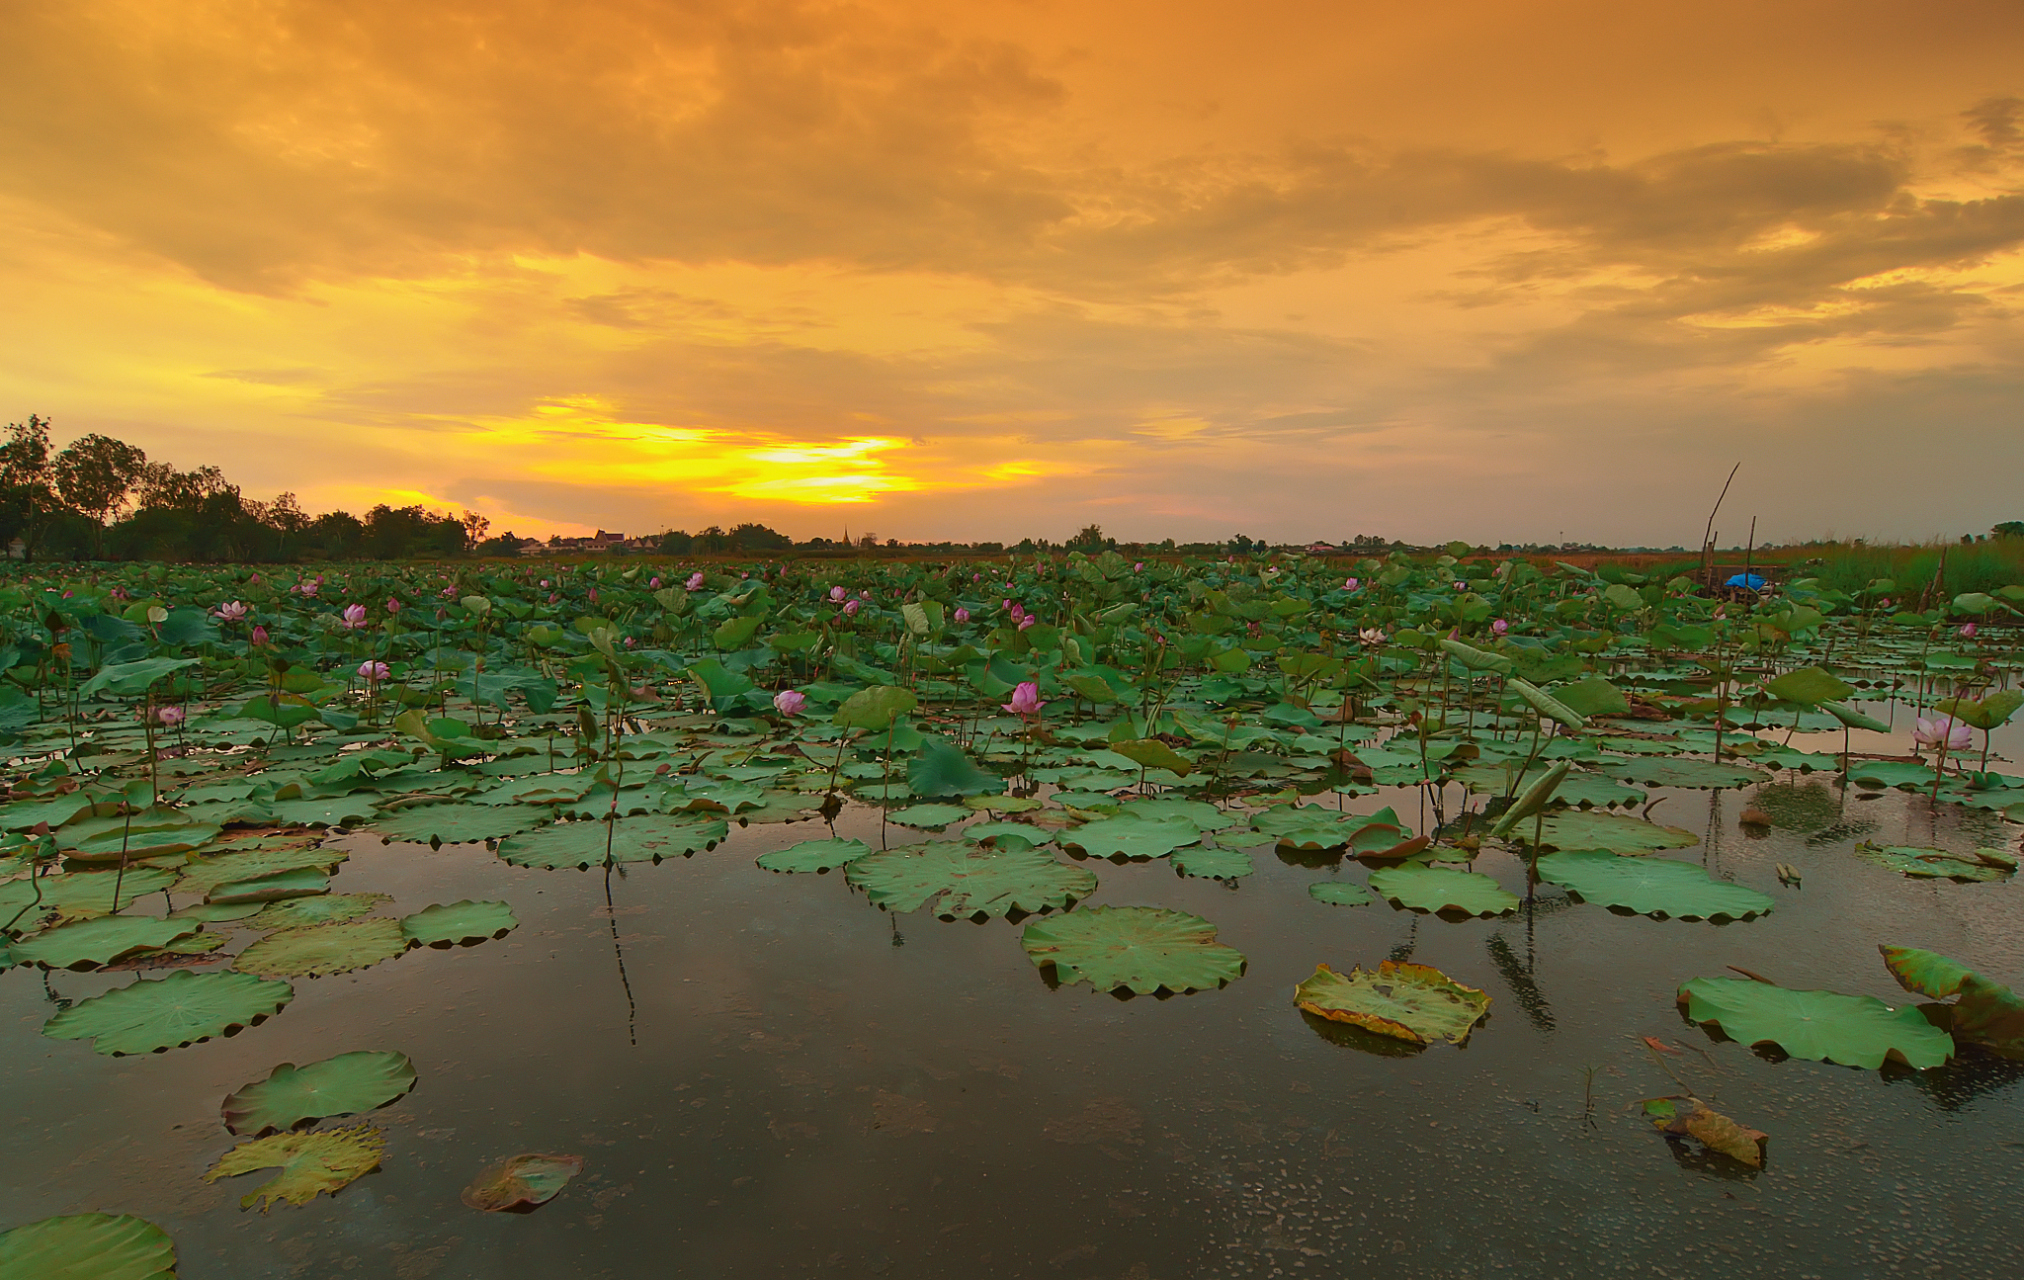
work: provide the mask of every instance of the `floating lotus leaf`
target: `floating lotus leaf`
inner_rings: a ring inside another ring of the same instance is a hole
[[[1374,870],[1370,876],[1370,886],[1380,897],[1407,909],[1436,913],[1451,911],[1477,916],[1493,916],[1507,913],[1518,907],[1519,899],[1501,888],[1493,878],[1481,873],[1417,865]]]
[[[498,856],[513,865],[546,869],[584,868],[605,863],[608,854],[615,863],[657,862],[668,857],[686,857],[712,847],[728,835],[728,824],[722,819],[655,817],[622,819],[609,825],[602,821],[579,821],[552,825],[527,834],[509,837],[500,842]]]
[[[1476,1023],[1486,1016],[1491,1000],[1483,991],[1457,983],[1436,968],[1386,960],[1373,972],[1355,968],[1347,976],[1322,965],[1295,989],[1295,1002],[1302,1010],[1325,1019],[1352,1024],[1383,1035],[1421,1045],[1442,1041],[1463,1044]]]
[[[294,898],[325,894],[328,890],[328,876],[318,868],[301,868],[274,873],[254,879],[221,884],[210,891],[207,901],[224,905],[273,902]]]
[[[158,980],[144,979],[88,999],[55,1015],[43,1027],[43,1035],[60,1039],[92,1039],[94,1051],[103,1054],[137,1054],[185,1046],[256,1023],[285,1007],[293,999],[293,990],[287,982],[267,980],[243,973],[195,973],[180,970]]]
[[[1309,885],[1308,890],[1311,897],[1326,904],[1338,906],[1367,906],[1377,900],[1366,886],[1346,881],[1317,881]]]
[[[418,945],[443,946],[459,943],[472,943],[503,936],[518,926],[517,918],[509,905],[501,901],[478,901],[464,900],[451,904],[434,904],[399,921],[400,929],[408,940]]]
[[[1974,974],[1973,970],[1937,953],[1919,949],[1884,945],[1879,947],[1887,968],[1906,991],[1941,1001],[1958,994],[1963,981]]]
[[[543,774],[529,777],[517,778],[486,789],[467,797],[469,803],[507,807],[516,804],[547,805],[578,801],[589,789],[592,779],[586,774]]]
[[[582,1170],[585,1162],[580,1156],[530,1153],[514,1156],[486,1169],[460,1195],[468,1207],[490,1212],[531,1209],[552,1199]]]
[[[158,811],[151,810],[133,817],[134,829],[123,829],[120,818],[93,819],[64,829],[58,836],[66,856],[80,862],[118,862],[123,856],[131,860],[187,852],[197,848],[221,834],[220,826],[191,820],[170,810],[167,817],[153,817]],[[97,829],[87,835],[86,827]]]
[[[344,796],[272,801],[267,803],[267,810],[278,824],[319,827],[354,825],[371,819],[377,811],[373,798],[360,792]]]
[[[1171,860],[1179,874],[1190,877],[1235,880],[1254,873],[1255,868],[1250,855],[1240,850],[1199,845],[1176,851]]]
[[[142,916],[110,915],[67,924],[13,945],[14,961],[19,964],[35,964],[54,969],[89,969],[105,965],[138,951],[160,948],[197,932],[195,924]]]
[[[761,855],[757,860],[757,866],[770,871],[788,873],[824,873],[845,865],[872,852],[869,846],[857,839],[822,839],[805,841]]]
[[[0,883],[0,924],[21,913],[16,929],[25,930],[47,913],[68,920],[91,918],[123,910],[140,897],[164,891],[177,882],[176,871],[149,867],[128,867],[123,880],[117,871],[81,871],[43,875],[35,881],[25,878]],[[114,903],[115,887],[119,890],[117,909]],[[38,884],[41,899],[37,905]]]
[[[266,909],[267,904],[257,903],[197,903],[179,908],[169,914],[168,919],[201,922],[229,922],[247,919]]]
[[[1237,825],[1242,821],[1242,815],[1226,812],[1204,801],[1158,797],[1128,801],[1118,807],[1118,816],[1132,817],[1151,820],[1178,819],[1188,821],[1203,832],[1213,832]]]
[[[359,893],[298,898],[266,904],[247,904],[223,908],[245,912],[258,911],[247,923],[249,928],[264,931],[305,928],[349,920],[369,914],[383,904],[392,901],[391,896],[383,893]]]
[[[1151,820],[1119,816],[1099,819],[1061,833],[1056,839],[1065,847],[1074,848],[1095,857],[1154,858],[1166,856],[1175,850],[1198,842],[1204,833],[1192,823],[1180,818]]]
[[[2009,1058],[2024,1058],[2024,1001],[2010,988],[1936,953],[1912,948],[1880,946],[1887,967],[1907,991],[1937,999],[1960,996],[1951,1010],[1951,1031],[1957,1041],[1976,1044]]]
[[[226,1129],[239,1136],[293,1128],[299,1121],[348,1115],[373,1110],[402,1097],[414,1087],[418,1076],[410,1060],[401,1053],[389,1051],[355,1051],[297,1067],[289,1062],[276,1066],[266,1079],[244,1086],[224,1100],[221,1111]]]
[[[1012,821],[999,821],[976,824],[964,830],[963,835],[965,839],[983,843],[1003,844],[1009,841],[1015,841],[1036,847],[1049,843],[1054,839],[1056,833],[1052,830],[1027,823]]]
[[[1623,908],[1642,914],[1692,920],[1749,919],[1772,910],[1774,899],[1747,887],[1713,879],[1702,867],[1669,858],[1629,858],[1602,851],[1567,851],[1539,857],[1536,868],[1542,880],[1561,885],[1583,901]]]
[[[207,896],[220,885],[255,880],[289,870],[312,869],[327,872],[347,859],[344,849],[332,847],[303,847],[297,846],[229,853],[196,859],[184,867],[173,892]]]
[[[1699,837],[1689,831],[1622,815],[1592,811],[1571,810],[1551,813],[1544,819],[1541,835],[1542,845],[1563,849],[1600,849],[1631,856],[1667,849],[1691,847],[1699,842]],[[1530,824],[1521,824],[1516,834],[1530,837]]]
[[[949,825],[967,820],[975,815],[973,810],[958,804],[919,804],[892,813],[888,816],[892,822],[909,827],[939,830]]]
[[[1888,1058],[1922,1069],[1940,1065],[1953,1055],[1953,1038],[1932,1025],[1915,1005],[1893,1009],[1875,998],[1820,991],[1796,991],[1744,978],[1697,978],[1679,988],[1678,998],[1692,1021],[1715,1025],[1731,1038],[1747,1045],[1773,1043],[1792,1057],[1876,1069]]]
[[[1047,853],[1026,847],[989,848],[964,842],[939,842],[876,852],[850,862],[845,873],[850,885],[864,890],[871,903],[900,913],[910,912],[942,894],[935,913],[945,920],[985,915],[1001,918],[1014,909],[1029,913],[1061,908],[1095,891],[1098,878],[1087,869],[1063,864]]]
[[[0,1280],[175,1280],[176,1255],[172,1239],[154,1224],[135,1216],[89,1213],[41,1219],[0,1233]]]
[[[1743,787],[1770,781],[1770,776],[1762,772],[1738,766],[1685,758],[1642,757],[1628,760],[1602,762],[1601,771],[1626,781],[1648,786],[1662,786],[1695,789],[1719,789]]]
[[[241,1198],[242,1210],[259,1202],[264,1214],[276,1201],[301,1206],[320,1193],[334,1194],[379,1167],[386,1134],[369,1124],[314,1132],[287,1132],[243,1142],[221,1157],[203,1177],[208,1182],[265,1168],[280,1167],[281,1173]]]
[[[1200,917],[1162,907],[1095,907],[1028,924],[1021,943],[1038,968],[1052,966],[1063,983],[1087,982],[1099,992],[1123,988],[1142,995],[1165,989],[1177,993],[1220,986],[1243,975],[1245,963],[1242,953],[1216,941],[1216,926]]]
[[[427,843],[433,841],[449,844],[495,840],[530,830],[548,819],[544,811],[523,805],[494,805],[470,803],[442,803],[404,809],[374,822],[373,830],[382,836],[394,840]]]
[[[362,969],[402,954],[409,946],[400,921],[391,918],[373,917],[274,933],[246,948],[233,962],[233,968],[243,973],[277,977],[321,977]]]
[[[907,769],[907,783],[916,795],[927,797],[967,796],[1005,791],[1005,782],[996,775],[978,767],[958,748],[942,739],[930,737],[921,754]]]
[[[1343,846],[1357,830],[1369,825],[1372,819],[1357,815],[1350,815],[1318,806],[1276,805],[1252,816],[1251,829],[1261,835],[1274,837],[1281,843],[1304,849],[1325,849]]]
[[[2004,879],[2015,873],[2003,865],[1993,865],[1972,855],[1956,854],[1932,848],[1907,846],[1882,846],[1865,842],[1855,845],[1856,854],[1868,861],[1914,878],[1946,878],[1962,881],[1994,881]]]

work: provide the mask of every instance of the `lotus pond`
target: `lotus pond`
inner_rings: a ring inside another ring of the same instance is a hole
[[[889,562],[38,569],[1,586],[0,722],[10,763],[0,866],[7,1160],[0,1277],[467,1276],[1336,1276],[1380,1268],[1446,1275],[1950,1275],[2010,1271],[2008,1205],[2024,1183],[2024,898],[2018,897],[2018,590],[1944,600],[1887,582],[1850,597],[1802,581],[1733,600],[1607,568],[1422,558],[1132,563],[1113,555],[948,566]]]

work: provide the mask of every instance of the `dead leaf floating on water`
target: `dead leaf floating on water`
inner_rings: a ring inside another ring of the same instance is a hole
[[[583,1169],[585,1161],[581,1156],[535,1153],[524,1153],[507,1159],[487,1168],[460,1195],[468,1207],[489,1212],[527,1212],[553,1198]]]
[[[1707,1147],[1752,1168],[1763,1168],[1769,1135],[1745,1126],[1707,1107],[1705,1103],[1691,1096],[1667,1096],[1640,1100],[1646,1115],[1660,1131],[1674,1137],[1693,1137]]]

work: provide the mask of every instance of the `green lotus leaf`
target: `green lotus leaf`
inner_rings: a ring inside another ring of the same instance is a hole
[[[962,834],[965,839],[981,843],[1003,844],[1008,841],[1016,841],[1035,847],[1050,843],[1056,834],[1053,830],[1018,821],[998,821],[975,824],[965,829]]]
[[[1774,899],[1747,887],[1713,879],[1702,867],[1674,859],[1625,857],[1602,851],[1564,851],[1542,856],[1536,863],[1540,879],[1565,887],[1580,900],[1654,916],[1694,920],[1746,920],[1771,911]]]
[[[403,954],[408,945],[400,920],[381,917],[371,917],[270,934],[236,956],[232,967],[242,973],[274,977],[322,977],[368,967]]]
[[[1155,858],[1167,856],[1175,850],[1199,842],[1204,833],[1192,823],[1182,818],[1148,819],[1119,816],[1089,822],[1061,833],[1056,839],[1065,847],[1074,848],[1094,857]]]
[[[657,862],[665,858],[688,856],[713,847],[728,834],[728,825],[723,819],[680,819],[665,817],[627,818],[608,825],[601,821],[580,821],[556,824],[500,841],[498,856],[512,865],[547,869],[584,868],[605,863],[608,855],[615,863]]]
[[[226,1129],[236,1135],[254,1135],[291,1128],[301,1121],[348,1115],[377,1109],[405,1095],[414,1087],[418,1075],[407,1056],[393,1051],[355,1051],[297,1067],[289,1062],[276,1066],[266,1079],[244,1086],[224,1100],[221,1110]]]
[[[940,894],[935,914],[945,919],[985,916],[1003,917],[1013,910],[1030,913],[1062,908],[1096,890],[1097,877],[1089,870],[1064,864],[1045,852],[1019,846],[992,848],[964,842],[939,842],[887,850],[852,860],[845,870],[850,885],[864,890],[871,903],[899,913],[912,912]]]
[[[1316,900],[1329,905],[1342,906],[1368,906],[1377,900],[1366,886],[1346,881],[1316,881],[1308,886],[1309,895]]]
[[[1955,996],[1966,978],[1974,974],[1973,970],[1937,953],[1920,949],[1882,945],[1879,949],[1887,968],[1907,992],[1941,1000]]]
[[[1649,798],[1644,791],[1625,786],[1611,778],[1584,771],[1569,771],[1551,793],[1550,798],[1570,805],[1606,808],[1647,803]],[[1513,782],[1512,773],[1522,761],[1514,760],[1507,765],[1499,763],[1480,763],[1455,770],[1451,776],[1476,794],[1521,796],[1550,772],[1554,766],[1536,765]]]
[[[975,811],[958,804],[919,804],[889,814],[890,820],[900,825],[918,828],[939,830],[949,825],[963,821],[975,816]]]
[[[2024,1001],[2010,988],[1936,953],[1914,948],[1879,946],[1887,967],[1906,991],[1936,999],[1959,996],[1957,1003],[1951,1007],[1951,1031],[1957,1042],[1977,1044],[2005,1057],[2024,1058]]]
[[[1474,916],[1492,916],[1506,914],[1518,907],[1519,899],[1501,888],[1493,878],[1481,873],[1417,865],[1374,870],[1370,876],[1370,887],[1381,897],[1403,908],[1430,913],[1459,912]]]
[[[1255,869],[1251,856],[1241,850],[1199,845],[1175,851],[1170,860],[1179,874],[1189,877],[1235,880],[1254,873]]]
[[[290,984],[232,972],[197,974],[182,969],[158,980],[144,979],[85,1000],[55,1015],[44,1025],[43,1035],[60,1039],[92,1039],[95,1052],[112,1055],[146,1053],[189,1045],[232,1030],[255,1024],[286,1006],[294,996]]]
[[[445,803],[407,808],[373,822],[372,829],[383,837],[398,841],[454,843],[472,843],[499,839],[530,830],[547,820],[549,814],[526,805],[495,805],[464,803]]]
[[[1829,713],[1846,727],[1878,732],[1890,732],[1890,725],[1838,701],[1820,703],[1820,709]]]
[[[1297,1007],[1318,1017],[1359,1026],[1373,1032],[1420,1045],[1441,1042],[1464,1044],[1475,1025],[1486,1015],[1492,999],[1481,990],[1457,983],[1435,967],[1386,960],[1373,972],[1355,968],[1346,976],[1323,964],[1294,990]]]
[[[1194,763],[1157,738],[1123,740],[1109,744],[1109,749],[1142,768],[1167,770],[1180,777],[1185,777],[1193,771]]]
[[[1662,786],[1695,789],[1721,789],[1748,786],[1770,781],[1770,776],[1759,771],[1738,766],[1684,758],[1641,757],[1636,759],[1606,761],[1599,765],[1600,771],[1625,781],[1648,786]]]
[[[1252,816],[1251,830],[1299,848],[1335,848],[1347,843],[1350,835],[1374,820],[1363,816],[1346,814],[1319,806],[1275,805]]]
[[[1239,824],[1243,815],[1228,813],[1204,801],[1163,797],[1129,800],[1118,807],[1116,815],[1150,820],[1181,819],[1191,823],[1204,832],[1214,832]]]
[[[352,894],[303,897],[263,904],[255,903],[226,906],[224,910],[257,911],[247,922],[249,928],[262,931],[306,928],[349,920],[369,914],[383,904],[392,901],[391,896],[383,893],[358,893]]]
[[[198,931],[194,924],[143,916],[109,915],[67,924],[13,945],[13,957],[16,964],[33,964],[54,969],[88,969],[103,966],[138,951],[161,948]]]
[[[469,796],[468,801],[476,804],[508,806],[518,804],[547,805],[577,801],[589,790],[592,780],[589,775],[540,773],[533,776],[513,779]]]
[[[1932,1025],[1915,1005],[1893,1009],[1875,998],[1820,991],[1795,991],[1748,978],[1694,978],[1679,989],[1678,998],[1691,1021],[1718,1026],[1724,1034],[1745,1045],[1772,1043],[1793,1057],[1875,1070],[1888,1058],[1922,1069],[1941,1065],[1953,1055],[1953,1038]]]
[[[280,1167],[281,1173],[241,1198],[242,1210],[259,1202],[264,1213],[277,1202],[300,1206],[322,1193],[334,1194],[379,1166],[385,1142],[384,1132],[368,1124],[359,1126],[312,1132],[285,1132],[243,1142],[221,1157],[203,1177],[208,1182],[269,1167]]]
[[[1633,856],[1674,848],[1692,847],[1700,838],[1691,832],[1622,815],[1592,811],[1572,810],[1550,813],[1543,820],[1541,839],[1543,846],[1564,849],[1598,849]],[[1529,832],[1521,823],[1516,833],[1527,836]]]
[[[460,1195],[468,1207],[490,1212],[531,1208],[547,1202],[560,1192],[585,1164],[582,1156],[528,1153],[511,1157],[484,1170]]]
[[[1766,682],[1764,687],[1772,696],[1786,702],[1809,706],[1845,700],[1855,693],[1855,688],[1822,668],[1815,666],[1792,671]]]
[[[869,846],[857,839],[822,839],[805,841],[761,855],[757,860],[757,866],[770,871],[785,873],[824,873],[843,866],[872,852]]]
[[[169,914],[168,919],[202,922],[228,922],[246,919],[264,911],[269,904],[258,902],[217,904],[200,902],[179,908]]]
[[[1512,677],[1506,681],[1506,687],[1520,696],[1540,716],[1554,721],[1568,728],[1578,730],[1586,727],[1586,719],[1562,702],[1523,679]]]
[[[845,700],[834,714],[833,721],[839,726],[883,733],[893,725],[897,718],[913,711],[918,704],[916,696],[908,690],[894,686],[878,685],[858,691]]]
[[[119,890],[117,909],[123,910],[144,895],[163,892],[176,882],[176,871],[149,867],[128,867],[123,880],[115,870],[46,874],[33,881],[26,878],[0,883],[0,924],[19,915],[14,928],[25,933],[46,917],[62,920],[75,920],[113,914],[115,889]]]
[[[437,946],[476,942],[501,937],[516,928],[519,922],[511,907],[506,902],[464,900],[451,904],[434,904],[399,921],[401,930],[409,941],[418,945]]]
[[[1856,854],[1868,861],[1913,878],[1946,878],[1961,881],[1994,881],[2008,878],[2014,871],[1999,865],[1992,865],[1971,855],[1955,854],[1932,848],[1908,846],[1884,846],[1863,842],[1855,846]]]
[[[26,831],[46,823],[52,829],[59,828],[94,809],[92,797],[79,790],[51,798],[15,801],[0,807],[0,829],[11,831]]]
[[[1575,682],[1556,687],[1550,695],[1581,717],[1626,715],[1632,706],[1627,696],[1611,682],[1599,676],[1592,676]]]
[[[175,1280],[176,1256],[172,1238],[153,1224],[136,1216],[89,1213],[41,1219],[0,1233],[0,1280]]]
[[[306,896],[320,895],[328,891],[328,876],[313,867],[280,872],[250,880],[222,884],[211,891],[207,901],[217,904],[265,903]]]
[[[181,878],[175,885],[174,893],[208,896],[219,886],[256,880],[282,872],[303,869],[314,869],[326,873],[349,857],[343,849],[334,847],[298,847],[259,849],[198,858],[182,869]]]
[[[1170,909],[1149,907],[1093,907],[1027,924],[1021,945],[1038,968],[1053,967],[1060,982],[1086,982],[1100,992],[1123,988],[1141,996],[1163,989],[1177,993],[1219,987],[1243,975],[1246,961],[1240,952],[1216,940],[1216,927],[1201,917]]]
[[[192,851],[223,833],[220,826],[192,820],[177,811],[157,808],[127,818],[96,818],[73,824],[58,833],[58,841],[68,858],[81,862],[117,862],[123,857],[133,860]]]
[[[685,785],[666,789],[654,803],[651,788],[646,791],[649,801],[640,811],[686,812],[693,811],[722,812],[743,815],[748,811],[764,808],[769,795],[762,786],[742,782],[700,779],[688,779]],[[609,809],[611,792],[607,789],[600,789],[605,805]],[[588,816],[603,817],[602,810]]]
[[[275,822],[290,825],[318,827],[355,825],[372,819],[378,810],[373,798],[363,792],[342,796],[269,801],[266,807]]]
[[[1846,768],[1849,781],[1861,784],[1866,783],[1889,788],[1925,788],[1933,782],[1935,775],[1930,766],[1905,760],[1851,760]]]
[[[1005,781],[996,775],[978,767],[958,748],[943,739],[930,737],[925,744],[921,756],[911,763],[907,772],[907,781],[914,794],[928,798],[966,796],[997,793],[1005,790]]]

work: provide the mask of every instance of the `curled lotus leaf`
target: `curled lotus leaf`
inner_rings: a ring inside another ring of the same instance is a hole
[[[1480,990],[1456,982],[1431,966],[1386,960],[1374,972],[1355,967],[1349,974],[1338,973],[1325,964],[1295,989],[1295,1002],[1302,1010],[1325,1019],[1352,1024],[1383,1035],[1421,1045],[1443,1041],[1456,1044],[1465,1042],[1474,1026],[1487,1014],[1492,998]]]
[[[291,985],[242,973],[195,973],[180,970],[158,980],[144,979],[91,998],[55,1015],[44,1025],[43,1034],[58,1039],[92,1039],[94,1051],[103,1054],[138,1054],[185,1046],[256,1023],[285,1007],[294,998]]]
[[[234,959],[233,967],[242,973],[276,977],[322,977],[365,968],[402,954],[409,946],[400,921],[391,918],[373,917],[274,933],[249,946]]]
[[[769,871],[787,873],[825,873],[870,854],[872,849],[861,840],[833,838],[805,841],[761,855],[757,860],[758,866]]]
[[[400,920],[400,930],[413,944],[445,947],[460,943],[473,943],[504,936],[520,923],[509,905],[502,901],[481,901],[463,900],[452,904],[434,904]]]
[[[468,1207],[490,1212],[529,1210],[552,1199],[582,1170],[585,1162],[581,1156],[535,1153],[527,1153],[511,1157],[484,1170],[460,1195]]]
[[[1820,991],[1797,991],[1750,979],[1718,977],[1693,979],[1680,988],[1677,996],[1691,1021],[1717,1026],[1725,1035],[1746,1045],[1772,1043],[1793,1057],[1875,1070],[1888,1058],[1921,1069],[1939,1066],[1953,1056],[1953,1038],[1930,1023],[1915,1005],[1893,1009],[1875,998]]]
[[[54,969],[90,969],[109,964],[138,951],[161,948],[197,932],[195,924],[141,916],[109,915],[67,924],[13,945],[13,958],[17,964],[35,964]]]
[[[284,1132],[244,1141],[221,1157],[203,1177],[208,1182],[265,1168],[280,1167],[280,1174],[241,1197],[242,1210],[259,1203],[264,1213],[277,1202],[300,1206],[322,1193],[334,1194],[379,1166],[385,1142],[384,1132],[368,1124],[353,1127],[309,1132]]]
[[[0,1280],[175,1280],[176,1255],[172,1239],[156,1225],[136,1216],[87,1213],[42,1219],[0,1233]]]
[[[473,803],[442,803],[408,808],[380,819],[371,828],[383,837],[393,840],[423,843],[472,843],[500,839],[531,830],[547,820],[547,813],[527,805],[497,805]]]
[[[373,1110],[404,1096],[414,1087],[418,1075],[406,1055],[391,1051],[355,1051],[297,1067],[289,1063],[279,1064],[266,1079],[244,1086],[223,1101],[221,1112],[226,1129],[237,1135],[253,1135],[291,1128],[301,1121],[348,1115]]]
[[[1058,909],[1095,891],[1098,877],[1087,869],[1062,863],[1046,852],[1018,845],[994,848],[953,841],[895,848],[856,859],[845,870],[850,885],[864,890],[872,904],[897,912],[910,912],[939,896],[935,914],[945,919],[985,916],[1003,917],[1014,910],[1030,913]]]
[[[1370,886],[1379,896],[1403,908],[1430,913],[1457,912],[1473,916],[1492,916],[1506,914],[1519,906],[1519,899],[1499,886],[1495,879],[1485,874],[1441,867],[1408,865],[1371,872]]]
[[[1948,999],[1958,994],[1965,979],[1974,974],[1973,970],[1937,953],[1922,949],[1882,945],[1879,949],[1887,968],[1906,991],[1938,1000]]]
[[[1960,997],[1951,1008],[1951,1031],[1957,1042],[1975,1044],[2003,1056],[2024,1060],[2024,1003],[2011,988],[1935,952],[1913,948],[1880,946],[1886,966],[1906,991],[1936,999]]]
[[[1548,814],[1541,825],[1541,844],[1560,849],[1597,849],[1633,856],[1674,848],[1687,848],[1699,843],[1699,837],[1690,831],[1617,814],[1580,810],[1567,810]],[[1519,824],[1516,834],[1529,837],[1530,824]]]
[[[1098,819],[1062,833],[1057,839],[1064,846],[1078,849],[1090,856],[1147,859],[1167,856],[1175,850],[1199,842],[1203,833],[1193,823],[1181,818],[1147,819],[1118,816]]]
[[[585,868],[605,863],[608,857],[615,863],[657,862],[665,858],[684,857],[713,847],[728,835],[728,823],[720,818],[682,818],[655,816],[621,819],[610,823],[594,820],[559,823],[500,841],[497,855],[512,865],[546,869]]]
[[[1750,919],[1769,912],[1775,904],[1771,897],[1747,887],[1713,879],[1702,867],[1670,858],[1629,858],[1602,851],[1565,851],[1542,856],[1536,863],[1541,880],[1561,885],[1583,901],[1659,917],[1695,920]]]
[[[1163,989],[1177,993],[1218,987],[1243,975],[1245,960],[1240,952],[1216,940],[1216,927],[1201,917],[1161,907],[1095,907],[1028,924],[1021,943],[1036,967],[1053,967],[1062,983],[1086,982],[1100,992],[1123,988],[1142,995]]]

